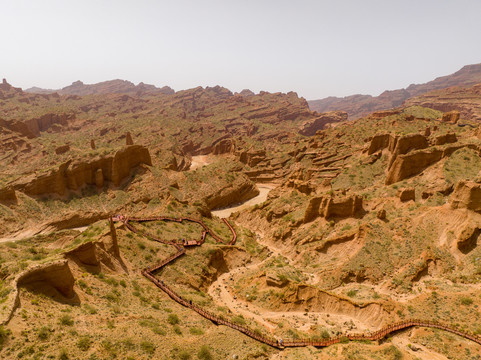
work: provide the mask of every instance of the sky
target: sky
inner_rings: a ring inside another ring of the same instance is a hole
[[[178,91],[194,87],[221,85],[235,92],[246,88],[256,91],[283,92],[294,91],[308,100],[331,96],[346,96],[358,93],[376,95],[387,89],[405,88],[412,83],[423,83],[459,70],[463,65],[481,63],[481,0],[209,0],[4,0],[0,0],[0,76],[13,85],[24,89],[35,86],[57,90],[79,80],[87,84],[116,79],[153,84],[160,87],[167,85]]]

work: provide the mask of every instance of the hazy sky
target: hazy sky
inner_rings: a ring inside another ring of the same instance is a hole
[[[294,91],[308,99],[364,93],[377,95],[384,90],[405,87],[412,83],[422,83],[456,71],[465,64],[481,63],[481,0],[248,0],[74,0],[0,0],[0,77],[5,77],[12,85],[22,87],[62,88],[77,80],[93,83],[117,78],[161,86],[168,85],[177,90],[195,87],[221,85],[238,92],[246,87],[254,91]]]

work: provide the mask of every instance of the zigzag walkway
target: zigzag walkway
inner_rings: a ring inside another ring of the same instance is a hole
[[[122,222],[131,231],[149,239],[155,241],[173,246],[177,250],[174,254],[149,267],[142,270],[142,274],[171,297],[176,302],[196,312],[205,318],[210,320],[216,324],[225,325],[239,331],[252,338],[268,345],[281,349],[288,347],[303,347],[307,346],[324,347],[339,343],[350,341],[374,341],[382,339],[388,335],[400,330],[412,327],[424,327],[435,328],[450,332],[477,343],[481,345],[481,338],[471,334],[437,322],[417,319],[413,319],[395,323],[388,325],[377,331],[372,333],[352,334],[346,334],[323,340],[279,339],[263,334],[259,331],[255,331],[247,327],[236,324],[218,315],[214,314],[183,298],[162,280],[159,280],[154,274],[162,268],[179,257],[185,254],[185,247],[202,245],[205,241],[207,233],[220,243],[224,242],[201,220],[189,218],[174,218],[161,216],[140,218],[118,215],[111,218],[111,221]],[[188,240],[168,241],[156,237],[135,227],[131,222],[147,222],[149,221],[172,221],[181,223],[184,221],[193,222],[199,224],[203,229],[200,240]],[[237,235],[234,229],[226,219],[222,219],[232,233],[232,238],[227,244],[234,245],[237,239]]]

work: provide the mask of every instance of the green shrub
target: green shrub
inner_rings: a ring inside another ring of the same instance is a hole
[[[462,297],[460,301],[461,301],[461,304],[467,306],[472,305],[473,301],[474,300],[468,297]]]
[[[347,296],[352,297],[356,296],[356,295],[358,291],[358,290],[351,289],[352,290],[350,290],[347,292]]]
[[[38,331],[37,335],[40,340],[44,341],[48,339],[50,335],[50,331],[48,327],[44,326],[38,330]]]
[[[169,324],[174,325],[178,324],[180,321],[177,315],[175,314],[169,314],[169,315],[167,320]]]
[[[208,346],[206,345],[202,345],[197,355],[198,359],[203,360],[212,360],[213,358],[213,357]]]
[[[61,316],[59,320],[59,322],[61,325],[72,326],[74,323],[74,321],[70,315],[66,314],[62,316]]]
[[[153,355],[155,352],[156,347],[152,342],[146,341],[142,341],[140,345],[143,351],[148,354]]]
[[[199,328],[194,327],[189,329],[190,334],[197,335],[203,335],[204,333],[204,331],[203,330]]]
[[[78,339],[77,346],[80,350],[84,351],[86,351],[90,348],[91,344],[91,341],[89,336],[82,336],[79,340]]]

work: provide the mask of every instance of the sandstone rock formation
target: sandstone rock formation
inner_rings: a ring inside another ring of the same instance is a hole
[[[442,118],[442,122],[448,122],[446,123],[456,124],[458,121],[460,117],[460,115],[459,111],[453,110],[454,111],[447,112],[443,114]]]
[[[211,209],[221,208],[230,205],[243,202],[248,200],[258,195],[259,191],[255,185],[255,184],[250,181],[246,178],[240,178],[234,182],[224,187],[219,191],[207,195],[204,200],[208,208]]]
[[[4,120],[0,119],[0,127],[4,127],[12,131],[20,134],[28,138],[34,138],[40,135],[40,132],[47,131],[50,129],[54,129],[54,125],[59,125],[66,126],[70,122],[75,119],[75,114],[57,114],[49,113],[42,116],[38,118],[32,118],[24,121],[14,120]]]
[[[304,222],[308,222],[313,220],[319,216],[326,218],[338,217],[341,218],[352,217],[362,211],[363,201],[362,197],[357,195],[350,196],[346,196],[341,198],[336,198],[329,196],[324,196],[311,198],[304,214]]]
[[[335,111],[321,114],[320,116],[314,119],[303,122],[299,129],[299,134],[307,136],[312,136],[319,130],[324,129],[327,124],[340,122],[348,120],[348,114],[343,111]]]
[[[406,189],[401,189],[398,191],[398,195],[401,201],[403,202],[410,201],[410,200],[415,201],[415,189],[413,188],[404,188]]]
[[[17,199],[15,191],[13,187],[9,186],[2,188],[0,188],[0,202],[3,203],[15,202]]]
[[[110,181],[117,187],[129,174],[131,170],[141,164],[152,165],[151,159],[148,149],[140,145],[130,145],[118,151],[113,155],[102,157],[86,162],[79,160],[73,161],[69,161],[59,166],[59,168],[51,171],[44,175],[27,177],[13,184],[14,188],[29,195],[39,195],[51,193],[62,195],[68,190],[76,190],[86,184],[91,185],[103,186],[103,181]]]
[[[407,178],[411,176],[419,174],[429,166],[437,162],[443,158],[450,155],[457,150],[464,147],[477,149],[477,147],[468,143],[467,145],[459,145],[449,146],[442,148],[430,148],[423,150],[414,151],[404,155],[397,156],[392,164],[389,168],[386,178],[386,184],[389,185]]]
[[[60,146],[55,149],[55,153],[58,155],[63,154],[69,151],[70,150],[70,146],[67,144]]]
[[[19,275],[17,281],[18,286],[28,286],[40,291],[45,285],[49,285],[56,289],[59,293],[68,298],[71,298],[74,294],[73,288],[75,280],[73,276],[67,261],[65,260],[61,260],[55,262],[36,265],[28,269]]]
[[[465,208],[477,212],[481,212],[481,184],[470,181],[459,181],[456,185],[453,194],[451,195],[450,202],[452,209]]]
[[[266,285],[268,286],[272,286],[281,288],[286,286],[289,282],[289,280],[285,277],[281,276],[278,272],[274,271],[267,271],[266,274]]]
[[[235,143],[233,139],[231,138],[223,138],[217,140],[212,143],[212,154],[216,155],[234,152],[235,148]]]
[[[386,148],[388,148],[392,137],[390,134],[378,134],[371,138],[370,144],[368,150],[368,155],[370,155]]]
[[[130,132],[127,132],[126,135],[126,143],[127,147],[129,145],[133,145],[133,140]]]
[[[389,149],[391,153],[391,156],[388,167],[389,169],[399,155],[407,154],[409,152],[413,150],[424,149],[428,147],[428,141],[426,137],[420,134],[409,134],[411,135],[399,136],[401,137],[396,136],[391,138],[389,144]]]
[[[466,226],[456,239],[456,246],[463,254],[467,254],[476,248],[481,235],[481,228],[478,226],[474,226],[470,224]]]
[[[447,134],[440,135],[435,137],[434,141],[434,145],[442,145],[450,143],[454,143],[457,142],[457,137],[455,133],[445,133]]]
[[[250,150],[244,151],[239,154],[239,159],[242,163],[246,164],[251,167],[255,166],[265,159],[266,155],[266,153],[264,149],[252,150],[254,149]]]
[[[376,215],[378,219],[382,220],[386,219],[386,210],[384,209],[380,209],[377,213]]]

